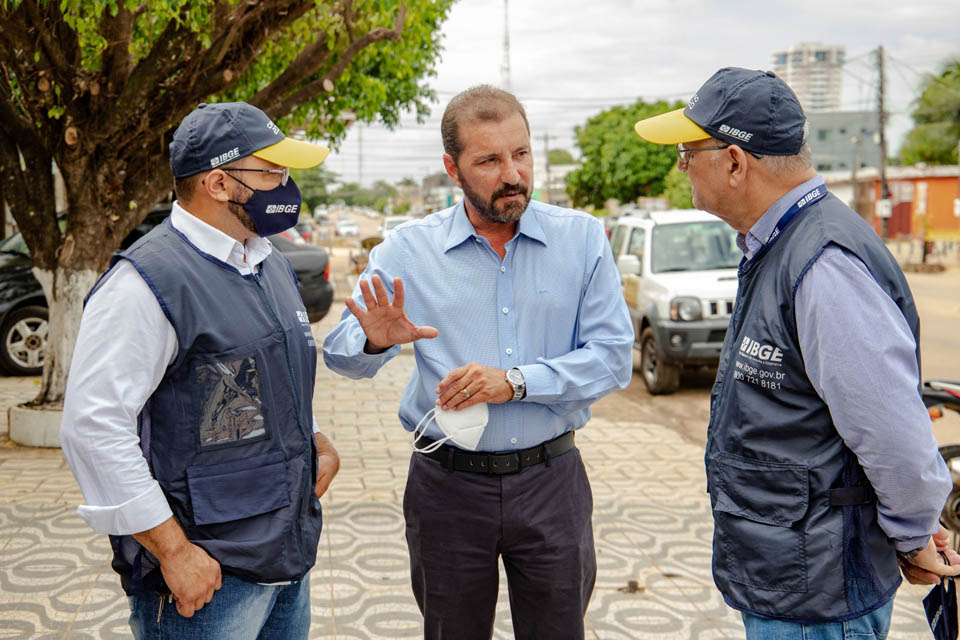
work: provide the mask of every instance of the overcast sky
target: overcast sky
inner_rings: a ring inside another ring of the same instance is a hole
[[[910,125],[909,110],[923,73],[937,70],[945,57],[960,55],[960,13],[956,0],[873,0],[869,2],[814,0],[787,3],[776,0],[509,0],[511,87],[526,107],[531,125],[537,162],[542,164],[543,134],[549,134],[552,148],[568,148],[576,157],[572,128],[612,105],[633,103],[638,97],[686,100],[719,67],[771,68],[771,52],[809,41],[846,46],[843,109],[875,109],[877,72],[872,51],[882,44],[887,54],[888,110],[893,114],[888,132],[890,154],[894,154]],[[440,98],[429,118],[421,124],[409,116],[392,132],[380,126],[353,127],[342,147],[332,154],[326,165],[346,181],[358,180],[362,147],[362,182],[367,185],[380,178],[393,182],[407,176],[417,179],[443,169],[439,122],[447,101],[460,90],[482,82],[500,85],[503,56],[504,0],[461,0],[454,5],[444,29],[443,50],[432,85]]]

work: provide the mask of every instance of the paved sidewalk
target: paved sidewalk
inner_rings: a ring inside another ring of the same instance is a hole
[[[726,607],[712,583],[710,568],[712,524],[705,488],[701,446],[685,440],[651,410],[628,411],[615,394],[598,403],[593,420],[576,437],[591,477],[595,501],[594,524],[599,570],[597,584],[587,619],[588,638],[599,640],[654,638],[659,640],[743,638],[739,616]],[[325,520],[318,563],[312,573],[313,638],[359,639],[420,637],[420,618],[410,590],[401,503],[410,451],[409,438],[396,421],[396,408],[414,360],[407,349],[385,367],[374,381],[350,381],[320,367],[315,396],[315,413],[325,433],[335,442],[342,459],[342,470],[324,500]],[[110,565],[107,538],[93,534],[74,512],[82,497],[59,451],[20,448],[0,442],[0,639],[27,638],[128,638],[127,606]],[[920,601],[926,589],[905,586],[897,597],[891,640],[929,638]],[[6,442],[6,407],[30,398],[36,391],[34,379],[0,378],[0,441]],[[512,638],[505,578],[501,579],[495,638]],[[339,316],[342,304],[313,329],[319,343]],[[631,594],[626,588],[631,580],[641,588]]]

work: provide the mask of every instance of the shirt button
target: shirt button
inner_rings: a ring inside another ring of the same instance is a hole
[[[511,438],[510,442],[512,443],[510,444],[516,444],[517,442],[517,438]]]
[[[501,266],[500,268],[501,272],[504,272],[504,274],[506,270],[505,266]]]
[[[477,243],[481,243],[481,239],[479,238],[475,238],[475,240]]]
[[[507,348],[505,351],[506,354],[508,355],[512,355],[513,351],[512,348]]]
[[[508,307],[503,307],[502,310],[503,313],[506,314],[509,312]]]

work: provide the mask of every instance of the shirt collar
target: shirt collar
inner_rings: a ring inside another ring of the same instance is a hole
[[[453,216],[453,222],[443,249],[444,253],[473,237],[479,237],[466,212],[464,201],[462,200],[454,207]],[[519,234],[524,235],[545,245],[547,244],[546,235],[540,222],[536,208],[532,200],[520,219],[517,230]]]
[[[246,265],[252,267],[263,261],[272,252],[272,245],[267,239],[259,237],[250,238],[246,242],[246,246],[219,229],[201,220],[187,211],[176,200],[171,207],[170,220],[173,227],[183,234],[194,246],[224,263],[231,264],[237,262],[244,263],[243,258],[246,254]]]
[[[818,175],[796,186],[772,204],[753,226],[746,235],[739,233],[736,241],[748,260],[752,258],[760,248],[764,246],[777,225],[785,213],[804,195],[818,186],[823,186],[825,182],[822,176]]]

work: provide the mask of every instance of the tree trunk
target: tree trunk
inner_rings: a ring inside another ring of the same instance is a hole
[[[59,267],[53,272],[34,267],[33,272],[43,288],[49,306],[49,320],[41,392],[28,406],[41,406],[58,409],[62,407],[67,378],[82,314],[84,299],[100,274],[93,270],[82,270]]]

